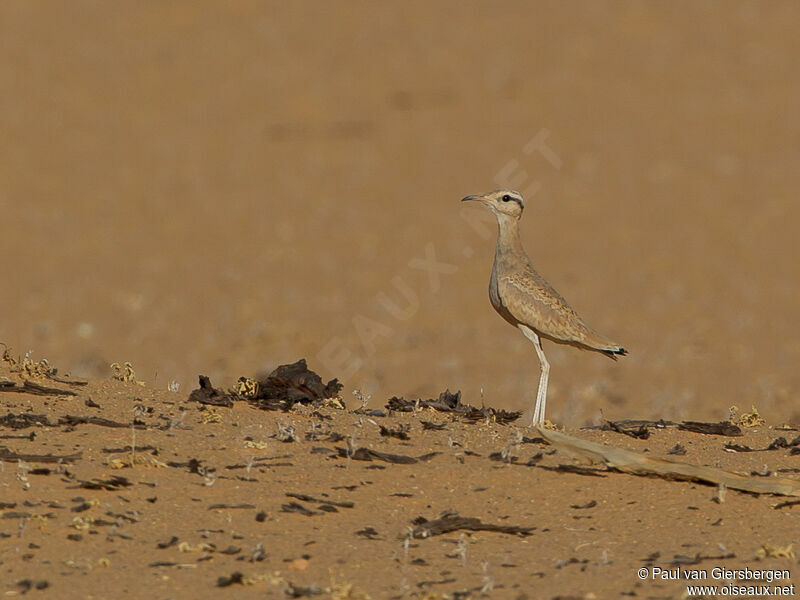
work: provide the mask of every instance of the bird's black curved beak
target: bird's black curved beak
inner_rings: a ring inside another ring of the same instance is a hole
[[[467,201],[472,201],[479,200],[480,197],[477,195],[470,195],[465,197],[461,200],[462,202]]]

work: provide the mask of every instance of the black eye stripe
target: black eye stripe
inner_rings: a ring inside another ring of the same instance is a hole
[[[520,208],[524,208],[523,207],[522,201],[518,198],[514,196],[512,196],[508,194],[504,194],[500,199],[504,202],[508,202],[512,201],[517,203],[520,207]]]

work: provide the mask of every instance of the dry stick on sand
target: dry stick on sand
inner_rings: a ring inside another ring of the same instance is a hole
[[[765,493],[789,496],[800,496],[800,480],[785,478],[771,478],[767,479],[742,475],[720,469],[661,459],[649,458],[640,453],[579,439],[565,434],[538,427],[538,434],[557,449],[596,462],[602,462],[607,466],[623,472],[638,475],[652,475],[668,479],[691,480],[726,486],[727,488],[759,494]]]

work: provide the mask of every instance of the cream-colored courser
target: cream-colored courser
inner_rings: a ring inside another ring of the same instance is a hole
[[[550,366],[542,350],[541,338],[602,353],[616,360],[617,355],[627,355],[626,349],[588,327],[581,318],[556,290],[552,288],[533,267],[521,243],[519,233],[519,221],[524,210],[523,198],[518,192],[510,190],[498,190],[486,194],[467,196],[461,201],[477,201],[488,207],[498,220],[498,238],[489,289],[491,304],[503,318],[522,332],[534,345],[540,362],[541,374],[532,421],[532,425],[543,425],[545,421],[546,396]]]

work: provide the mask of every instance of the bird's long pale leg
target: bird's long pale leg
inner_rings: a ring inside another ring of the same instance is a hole
[[[537,396],[537,402],[538,412],[534,410],[534,418],[533,425],[543,425],[545,421],[545,413],[547,392],[550,366],[542,350],[540,339],[536,335],[534,343],[540,363],[541,372],[539,386]]]
[[[540,364],[541,374],[537,393],[537,397],[532,419],[532,426],[543,425],[544,423],[547,390],[550,366],[543,352],[539,336],[530,328],[520,325],[519,327],[523,334],[534,344]]]

